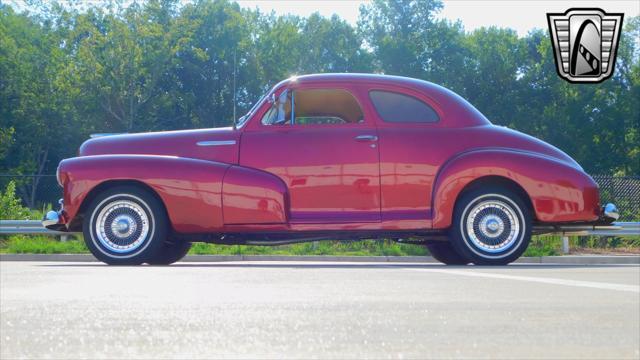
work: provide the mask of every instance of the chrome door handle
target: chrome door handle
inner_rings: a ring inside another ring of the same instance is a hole
[[[375,135],[359,135],[354,138],[354,139],[359,142],[374,142],[378,140],[378,137]]]
[[[235,145],[237,141],[233,140],[213,140],[211,141],[198,141],[196,144],[199,146],[216,146],[231,145]]]

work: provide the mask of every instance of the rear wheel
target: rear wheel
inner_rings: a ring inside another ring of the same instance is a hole
[[[85,214],[83,229],[85,243],[94,256],[99,260],[111,265],[136,265],[146,262],[156,256],[162,249],[167,236],[168,220],[162,203],[150,192],[134,186],[117,186],[100,193],[90,204]]]
[[[443,242],[436,242],[425,244],[431,255],[437,260],[447,265],[465,265],[469,263],[469,260],[464,259],[463,257],[459,255],[449,242],[441,241]]]
[[[157,254],[151,259],[147,261],[150,265],[168,265],[178,261],[182,259],[187,254],[190,249],[192,244],[188,242],[176,240],[171,240],[165,243],[165,244],[158,254]]]
[[[522,199],[515,192],[500,187],[493,186],[474,189],[463,194],[456,203],[453,222],[450,231],[451,244],[458,254],[477,265],[505,265],[517,259],[526,250],[531,238],[531,212]]]

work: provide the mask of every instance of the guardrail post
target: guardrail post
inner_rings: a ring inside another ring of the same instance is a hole
[[[570,237],[562,235],[562,250],[563,254],[568,254],[570,250],[569,245],[569,238]]]

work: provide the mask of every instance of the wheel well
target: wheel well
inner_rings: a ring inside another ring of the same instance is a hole
[[[82,224],[85,212],[90,203],[102,192],[113,187],[125,185],[138,187],[146,190],[153,196],[163,205],[165,211],[166,213],[166,208],[161,198],[153,188],[142,182],[134,180],[108,180],[103,182],[91,189],[84,199],[76,215],[72,220],[68,228],[72,231],[82,231]]]
[[[503,177],[499,176],[486,176],[474,180],[465,186],[458,196],[457,200],[464,194],[469,191],[482,187],[491,185],[503,187],[508,189],[512,191],[517,195],[523,200],[534,218],[535,220],[535,212],[530,198],[527,192],[516,182],[508,178]]]

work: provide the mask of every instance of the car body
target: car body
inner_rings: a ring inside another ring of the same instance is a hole
[[[63,209],[44,220],[46,227],[79,232],[88,221],[88,211],[97,197],[115,187],[138,188],[158,201],[166,217],[166,238],[179,242],[195,241],[272,244],[319,239],[356,239],[375,238],[416,239],[443,246],[457,254],[460,250],[447,246],[457,226],[456,211],[462,196],[472,190],[482,195],[483,189],[497,189],[494,195],[507,199],[516,198],[511,214],[492,217],[481,212],[475,221],[495,229],[508,227],[508,218],[517,219],[520,206],[524,215],[519,232],[527,238],[536,227],[569,224],[592,224],[604,220],[597,185],[570,156],[543,141],[507,128],[493,125],[467,101],[443,87],[421,80],[392,76],[361,74],[319,74],[291,78],[277,84],[234,127],[105,136],[90,139],[82,145],[77,157],[63,160],[58,167],[58,180],[64,190]],[[514,259],[513,254],[500,260],[479,260],[472,254],[457,260],[463,263],[505,263]],[[120,224],[123,230],[134,224],[122,214]],[[111,226],[102,222],[88,226],[92,228]],[[500,201],[492,211],[509,204]],[[609,208],[609,218],[615,218],[615,209]],[[85,226],[85,238],[92,237]],[[132,262],[145,262],[143,256]]]

